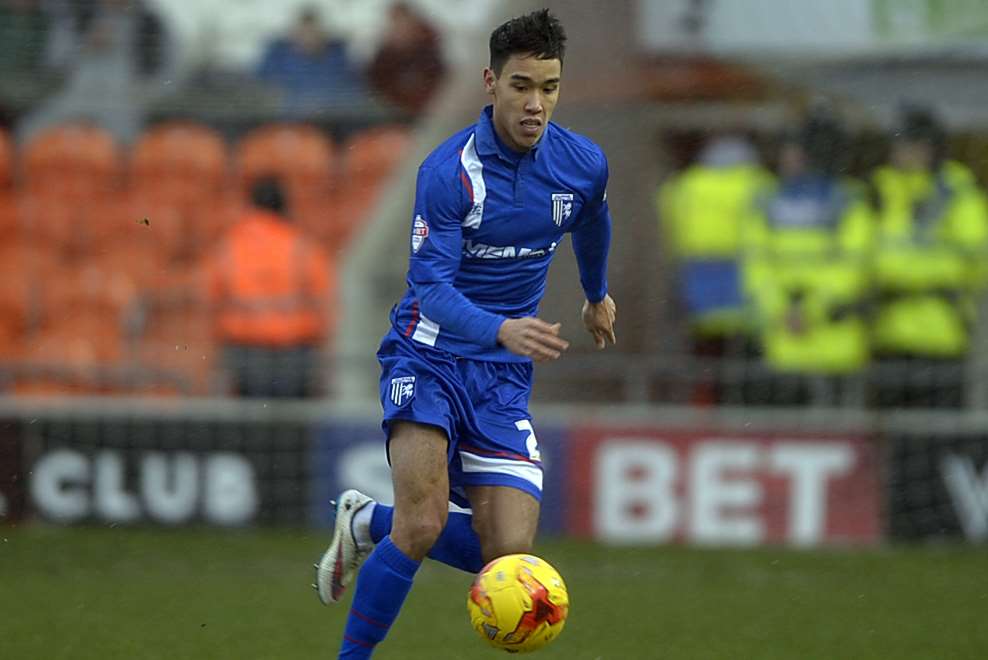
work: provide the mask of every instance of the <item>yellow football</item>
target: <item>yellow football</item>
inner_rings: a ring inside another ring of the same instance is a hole
[[[494,647],[513,653],[522,653],[538,650],[557,637],[564,627],[569,609],[569,598],[566,586],[560,574],[546,561],[533,555],[517,554],[500,557],[491,562],[480,571],[472,585],[467,598],[467,606],[472,625],[481,637]]]

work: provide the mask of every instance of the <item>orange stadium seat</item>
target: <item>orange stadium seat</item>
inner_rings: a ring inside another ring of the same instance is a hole
[[[155,380],[163,385],[176,381],[182,384],[180,390],[188,394],[208,394],[210,377],[215,360],[215,346],[207,306],[192,296],[185,301],[174,304],[166,304],[153,308],[137,350],[139,362],[153,372],[162,375]],[[160,387],[158,393],[168,393],[166,388]]]
[[[226,231],[236,224],[245,211],[245,204],[242,196],[236,193],[224,193],[190,209],[189,237],[192,243],[192,256],[194,260],[199,260],[210,252]]]
[[[72,280],[72,276],[59,266],[51,250],[21,241],[5,245],[0,252],[0,350],[0,359],[16,364],[14,392],[35,394],[52,393],[72,393],[80,391],[77,379],[67,377],[76,363],[84,362],[93,351],[85,347],[91,342],[91,329],[86,323],[80,324],[68,313],[60,319],[61,331],[54,332],[44,318],[44,290],[52,286],[53,282]]]
[[[24,182],[30,191],[50,196],[87,197],[116,189],[120,182],[121,166],[121,154],[111,134],[101,128],[82,124],[72,124],[48,129],[30,140],[22,151]]]
[[[117,240],[105,243],[96,250],[86,256],[86,262],[103,271],[118,274],[133,283],[136,296],[145,296],[164,290],[170,286],[177,270],[181,268],[181,264],[170,264],[163,251],[158,249],[152,239],[144,240],[132,237],[123,237]]]
[[[137,294],[136,285],[126,272],[89,258],[76,262],[59,263],[48,279],[41,284],[43,305],[42,325],[59,324],[62,319],[79,319],[91,317],[98,317],[116,322],[121,320],[129,305],[133,303]]]
[[[14,390],[20,393],[69,393],[102,391],[107,387],[103,371],[120,365],[126,354],[124,316],[135,295],[135,287],[124,274],[108,272],[92,264],[62,263],[55,266],[40,285],[42,301],[39,328],[30,334],[20,357],[32,370],[17,376]]]
[[[15,198],[14,194],[8,191],[0,189],[0,242],[5,242],[16,239],[20,233],[20,229]]]
[[[25,191],[18,196],[16,201],[17,213],[20,226],[24,228],[26,236],[36,245],[46,245],[59,252],[65,251],[79,244],[79,205],[63,201],[57,198],[50,198]]]
[[[101,318],[94,313],[75,319],[59,319],[31,336],[21,358],[31,369],[16,377],[14,389],[18,394],[61,394],[96,393],[106,390],[105,377],[101,372],[119,365],[122,352],[118,326],[111,319]]]
[[[6,131],[0,129],[0,191],[4,191],[10,187],[14,177],[14,148],[11,139]]]
[[[63,256],[80,254],[91,250],[100,242],[119,230],[119,205],[112,196],[104,195],[85,196],[77,198],[55,194],[51,195],[39,190],[27,190],[18,194],[15,201],[18,232],[37,246],[44,246]]]
[[[190,234],[192,220],[190,216],[193,204],[183,204],[148,193],[147,189],[136,189],[122,195],[115,201],[112,220],[116,229],[112,236],[106,235],[106,243],[132,243],[143,255],[153,251],[157,262],[170,262],[187,260],[192,254],[193,245]]]
[[[0,242],[5,242],[16,237],[18,226],[16,210],[12,188],[12,184],[14,165],[14,149],[9,137],[5,131],[0,130]]]
[[[207,126],[185,122],[170,122],[155,127],[143,134],[134,147],[130,164],[130,182],[132,187],[148,194],[158,191],[160,197],[183,203],[197,203],[210,196],[220,193],[228,179],[228,156],[226,144],[219,133]]]
[[[325,134],[312,126],[288,124],[275,124],[261,127],[252,131],[242,138],[237,149],[237,167],[241,185],[246,191],[251,181],[264,176],[278,176],[284,180],[291,202],[325,197],[329,192],[334,182],[336,163],[335,146]]]
[[[383,126],[365,130],[354,134],[345,142],[344,173],[345,184],[335,206],[333,235],[336,239],[336,248],[344,247],[361,227],[378,199],[381,187],[406,155],[410,144],[410,132],[399,126]]]
[[[291,211],[292,217],[299,227],[321,244],[323,248],[332,253],[347,240],[348,232],[340,220],[340,194],[335,194],[327,198],[315,200],[302,200],[293,204]]]
[[[74,318],[59,317],[31,336],[25,357],[33,363],[86,368],[106,367],[117,364],[123,356],[123,345],[121,328],[117,319],[101,316],[95,310]]]
[[[405,157],[409,148],[411,136],[409,130],[400,126],[379,126],[355,133],[344,144],[345,176],[349,184],[373,184],[388,176]]]
[[[0,359],[8,359],[16,356],[23,347],[23,342],[31,325],[31,314],[33,274],[27,267],[23,246],[17,243],[3,243],[0,249]]]

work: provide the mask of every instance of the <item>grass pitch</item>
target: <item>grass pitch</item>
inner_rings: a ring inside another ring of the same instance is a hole
[[[589,544],[546,540],[536,550],[556,565],[567,581],[572,599],[571,617],[560,639],[534,657],[546,660],[728,659],[787,660],[907,659],[982,660],[988,656],[988,551],[956,547],[883,549],[868,551],[702,550],[681,548],[615,549]],[[335,658],[347,607],[321,607],[310,587],[312,568],[328,538],[313,532],[233,532],[104,528],[0,527],[0,659],[272,659]],[[507,657],[486,647],[469,626],[464,603],[470,576],[430,562],[423,569],[398,621],[375,657],[384,660],[449,660]]]

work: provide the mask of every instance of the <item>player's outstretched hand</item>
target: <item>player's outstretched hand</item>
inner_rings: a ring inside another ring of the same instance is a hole
[[[605,295],[604,299],[597,303],[585,302],[582,309],[582,317],[585,328],[591,333],[598,349],[604,349],[608,340],[612,344],[617,343],[614,331],[614,323],[616,316],[616,306],[610,295]]]
[[[499,328],[497,341],[513,353],[529,357],[536,361],[556,360],[569,346],[569,342],[559,337],[560,323],[550,324],[533,316],[514,319],[506,319]]]

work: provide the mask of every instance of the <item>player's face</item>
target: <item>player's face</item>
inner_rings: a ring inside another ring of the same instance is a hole
[[[509,147],[518,151],[527,151],[540,139],[550,119],[558,99],[561,70],[560,59],[539,59],[533,56],[511,55],[498,77],[490,67],[484,70],[485,89],[493,97],[493,121],[498,137]]]

